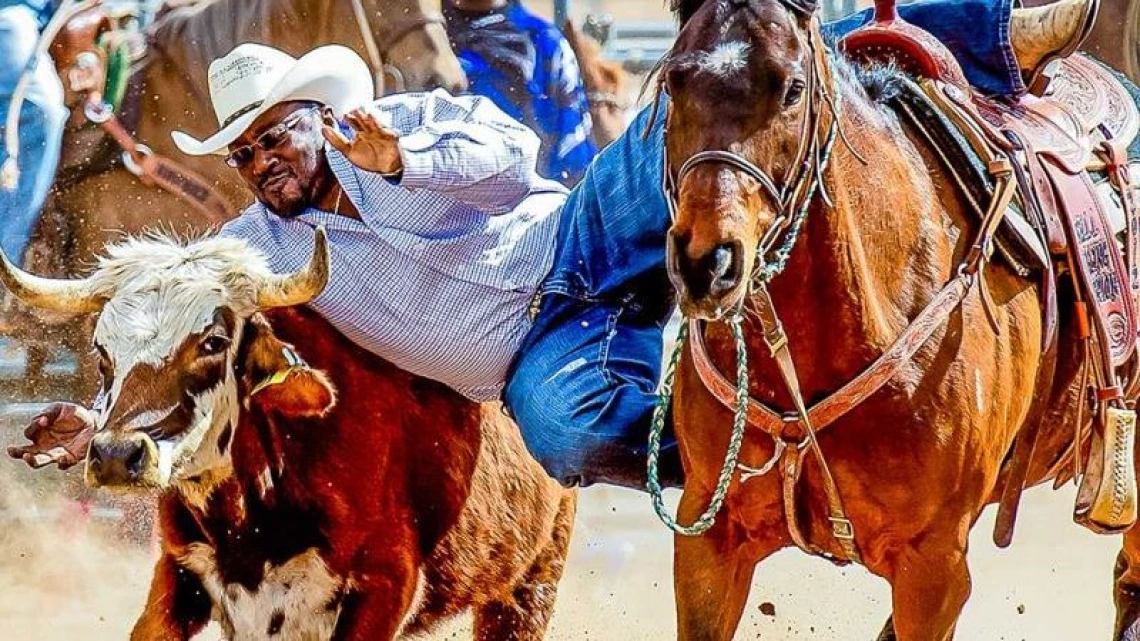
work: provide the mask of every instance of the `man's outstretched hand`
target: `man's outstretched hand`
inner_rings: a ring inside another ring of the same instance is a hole
[[[29,445],[9,447],[7,451],[10,457],[21,459],[31,467],[38,468],[54,463],[61,469],[67,469],[75,465],[86,457],[89,445],[94,433],[94,418],[86,408],[72,403],[54,403],[35,417],[24,431],[24,435],[32,443]]]
[[[343,154],[351,162],[362,169],[386,175],[394,175],[404,169],[398,146],[399,133],[383,125],[375,111],[365,107],[346,113],[343,120],[351,126],[355,133],[354,137],[350,139],[337,129],[327,125],[322,126],[322,133],[331,145]]]

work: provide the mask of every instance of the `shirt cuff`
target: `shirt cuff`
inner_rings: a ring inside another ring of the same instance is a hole
[[[397,183],[410,189],[429,187],[433,173],[432,150],[429,145],[424,145],[422,140],[418,140],[419,134],[400,137],[398,147],[403,167],[401,176]]]

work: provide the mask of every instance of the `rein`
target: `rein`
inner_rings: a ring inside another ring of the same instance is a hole
[[[392,48],[415,31],[434,24],[445,25],[445,20],[441,13],[431,13],[407,18],[395,23],[380,43],[377,42],[371,23],[361,0],[351,0],[353,14],[361,34],[365,49],[373,69],[393,78],[399,92],[406,91],[407,86],[402,72],[394,65],[384,62]]]

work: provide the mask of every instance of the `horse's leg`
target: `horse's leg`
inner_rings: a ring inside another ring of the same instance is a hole
[[[925,539],[917,546],[905,548],[893,559],[893,572],[891,577],[894,633],[900,641],[950,641],[958,619],[971,590],[971,582],[966,559],[966,543],[957,536],[944,537],[932,537]]]
[[[1123,547],[1117,558],[1114,574],[1114,599],[1116,607],[1116,621],[1114,638],[1118,641],[1140,641],[1140,528],[1134,527],[1123,535]]]
[[[679,641],[729,641],[734,635],[750,592],[751,582],[756,565],[783,546],[779,541],[747,539],[739,527],[722,520],[702,535],[691,537],[678,535],[674,536],[674,581],[678,637]],[[692,522],[707,504],[708,496],[688,488],[682,496],[677,518],[684,523]],[[722,515],[731,511],[726,508]]]

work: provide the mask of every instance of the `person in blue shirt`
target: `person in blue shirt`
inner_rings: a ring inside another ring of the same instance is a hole
[[[30,74],[26,96],[20,108],[18,128],[17,178],[14,185],[0,185],[0,245],[6,255],[17,261],[22,259],[33,229],[53,181],[59,160],[64,126],[68,113],[64,100],[63,89],[49,55],[36,55],[36,48],[41,34],[58,5],[57,0],[0,0],[0,130],[4,130],[10,103],[22,75]],[[7,153],[0,146],[0,164],[8,160]]]
[[[538,169],[541,175],[572,186],[580,180],[597,151],[593,141],[586,94],[577,61],[569,44],[554,25],[530,13],[518,1],[498,0],[446,0],[444,10],[450,39],[468,79],[470,92],[490,98],[500,109],[536,132],[541,141]]]

